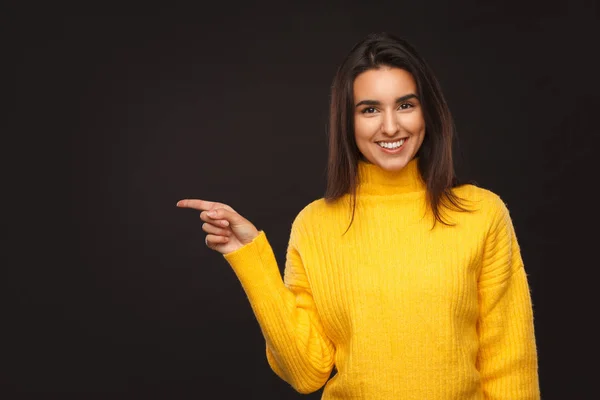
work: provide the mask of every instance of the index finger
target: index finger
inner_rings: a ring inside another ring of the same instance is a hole
[[[190,208],[203,211],[204,210],[209,210],[213,208],[217,203],[205,200],[197,199],[182,199],[177,202],[176,206],[182,208]]]
[[[227,209],[233,211],[233,209],[227,205],[219,202],[197,199],[182,199],[177,202],[176,206],[182,208],[189,208],[204,211],[211,210],[219,207]]]

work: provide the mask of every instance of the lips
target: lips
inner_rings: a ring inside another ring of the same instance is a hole
[[[406,138],[402,138],[398,140],[394,141],[386,141],[382,143],[391,143],[397,142],[400,140],[404,139],[404,141],[402,145],[397,148],[387,148],[383,147],[378,144],[377,145],[381,150],[389,154],[394,154],[398,153],[405,147],[407,142],[409,139],[408,137]],[[375,142],[377,143],[381,143],[382,142]]]
[[[394,140],[377,141],[375,142],[378,143],[394,143],[404,139],[405,140],[406,140],[410,137],[402,137]]]

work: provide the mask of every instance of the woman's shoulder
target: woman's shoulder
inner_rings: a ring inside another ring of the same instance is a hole
[[[506,204],[499,194],[489,189],[474,183],[470,183],[454,187],[452,192],[462,199],[466,200],[470,205],[474,205],[476,209],[488,215],[502,212],[507,208]]]
[[[298,213],[296,219],[303,220],[311,220],[319,217],[326,213],[330,212],[332,206],[326,202],[324,198],[320,198],[312,201],[305,205]]]
[[[335,224],[337,220],[341,218],[344,220],[347,215],[349,204],[348,196],[343,196],[342,198],[332,201],[328,201],[322,197],[311,201],[301,208],[294,219],[294,224],[324,228],[324,225],[328,225]]]
[[[324,213],[327,213],[327,208],[328,206],[324,198],[320,198],[309,202],[309,203],[302,207],[293,219],[292,226],[292,236],[304,237],[304,236],[313,234],[313,228],[319,225],[323,220]]]

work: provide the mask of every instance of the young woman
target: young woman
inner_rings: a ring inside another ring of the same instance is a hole
[[[454,124],[436,77],[422,58],[408,42],[385,33],[372,34],[356,44],[337,71],[332,85],[329,134],[328,182],[325,196],[303,207],[292,223],[283,279],[265,232],[258,229],[227,204],[199,199],[180,200],[176,206],[200,210],[208,247],[223,254],[237,275],[247,295],[266,342],[266,358],[273,371],[300,393],[311,393],[324,387],[322,399],[416,399],[420,400],[539,399],[538,369],[532,305],[527,278],[509,211],[497,194],[473,184],[460,184],[455,176],[452,154]]]

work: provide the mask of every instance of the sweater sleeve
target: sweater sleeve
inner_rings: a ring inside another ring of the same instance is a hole
[[[536,343],[534,331],[532,302],[528,282],[514,228],[507,207],[501,199],[496,196],[494,217],[484,245],[483,262],[478,284],[480,314],[477,326],[480,344],[477,360],[477,365],[480,375],[485,399],[492,400],[508,399],[515,400],[540,400]]]
[[[251,242],[239,249],[223,255],[236,274],[248,298],[266,342],[266,357],[269,365],[276,374],[300,393],[306,394],[316,391],[322,387],[329,377],[334,364],[334,346],[324,333],[311,291],[298,247],[299,234],[298,230],[299,222],[297,217],[292,226],[292,231],[287,250],[284,277],[283,280],[272,250],[264,231],[259,231],[259,235]]]

